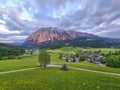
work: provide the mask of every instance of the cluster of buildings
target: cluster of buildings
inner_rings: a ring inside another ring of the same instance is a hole
[[[94,63],[101,64],[101,58],[105,58],[106,57],[102,55],[100,50],[98,51],[90,52],[92,51],[85,51],[79,50],[81,51],[77,51],[76,54],[67,54],[69,53],[65,54],[63,54],[59,57],[62,59],[66,60],[68,62],[76,62],[85,61]]]

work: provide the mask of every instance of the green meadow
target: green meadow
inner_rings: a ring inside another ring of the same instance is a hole
[[[41,68],[32,70],[17,72],[6,74],[1,74],[0,77],[0,90],[120,90],[120,76],[110,75],[106,74],[102,74],[93,72],[80,71],[71,69],[70,68],[66,71],[59,70],[61,69],[57,67],[48,67],[46,68]],[[62,66],[62,64],[67,63],[68,68],[69,67],[83,68],[93,70],[102,71],[107,72],[120,73],[120,68],[114,68],[102,66],[96,64],[85,62],[81,62],[77,63],[69,62],[66,63],[65,60],[63,60],[59,59],[59,53],[73,53],[77,50],[100,50],[97,48],[98,49],[86,48],[75,48],[71,47],[65,48],[66,47],[58,49],[53,50],[49,49],[48,51],[51,56],[51,64],[54,64]],[[23,69],[28,68],[37,67],[38,57],[38,53],[36,52],[35,54],[30,56],[26,55],[22,56],[21,57],[20,59],[10,60],[4,60],[0,61],[0,72],[7,71]],[[102,48],[104,49],[99,49],[103,52],[109,52],[109,51],[113,52],[119,49],[109,49]]]
[[[58,68],[47,68],[45,69],[39,69],[26,71],[13,73],[8,74],[0,75],[0,89],[3,90],[119,90],[120,88],[120,77],[109,75],[100,74],[96,73],[92,73],[83,71],[79,71],[70,69],[67,71],[63,71]]]
[[[37,55],[33,56],[30,56],[24,57],[20,59],[10,60],[4,60],[0,61],[0,72],[5,71],[14,70],[26,68],[36,67],[37,65]]]

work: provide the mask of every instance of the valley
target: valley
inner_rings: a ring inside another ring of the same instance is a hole
[[[0,90],[120,90],[120,0],[66,0],[0,0]]]

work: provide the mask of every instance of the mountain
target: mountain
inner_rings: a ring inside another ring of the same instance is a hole
[[[42,28],[39,30],[30,35],[24,43],[23,46],[33,46],[42,47],[49,46],[47,47],[52,46],[56,47],[55,46],[55,45],[57,46],[70,45],[74,46],[87,47],[108,47],[117,46],[117,48],[120,44],[120,39],[115,39],[103,37],[99,37],[95,35],[81,32],[79,32],[71,30],[65,30],[56,28],[48,27],[46,28]]]
[[[34,33],[30,35],[24,43],[25,44],[37,44],[45,42],[50,42],[51,41],[52,42],[62,40],[71,40],[77,38],[86,38],[84,37],[89,38],[97,38],[97,36],[91,34],[79,32],[73,31],[72,30],[66,31],[61,29],[49,27],[47,28],[42,28]]]

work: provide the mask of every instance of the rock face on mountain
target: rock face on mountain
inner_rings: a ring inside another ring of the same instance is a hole
[[[45,42],[49,42],[60,41],[64,40],[62,41],[67,40],[71,40],[77,38],[96,38],[97,36],[91,34],[78,32],[70,30],[67,31],[65,30],[60,29],[56,28],[49,27],[45,28],[42,28],[39,30],[30,35],[24,43],[25,44],[29,45],[30,44],[39,44]]]

